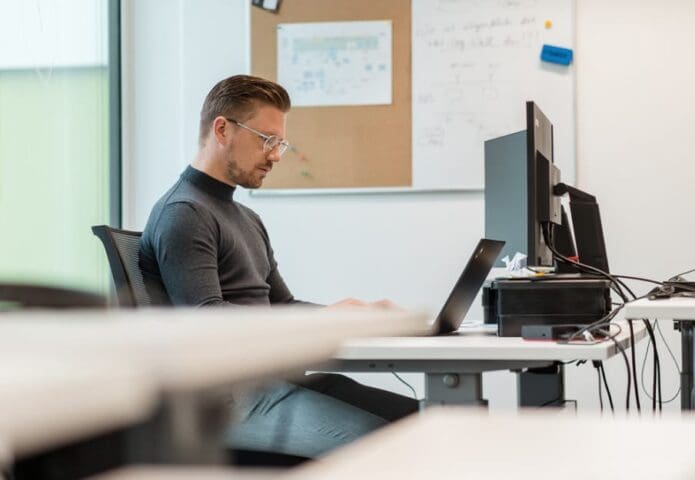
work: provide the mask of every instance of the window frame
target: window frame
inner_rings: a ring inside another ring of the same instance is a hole
[[[109,217],[109,224],[113,227],[122,228],[122,221],[122,117],[121,52],[121,0],[108,0],[108,54],[109,84]]]

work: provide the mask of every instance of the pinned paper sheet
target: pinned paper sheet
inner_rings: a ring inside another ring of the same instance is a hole
[[[294,106],[365,105],[392,104],[392,21],[351,21],[344,22],[289,23],[277,25],[278,82],[288,90]]]

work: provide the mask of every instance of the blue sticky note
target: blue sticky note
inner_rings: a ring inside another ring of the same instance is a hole
[[[547,62],[554,63],[562,65],[568,65],[572,62],[573,56],[573,51],[570,49],[545,44],[542,48],[541,56],[541,60]]]

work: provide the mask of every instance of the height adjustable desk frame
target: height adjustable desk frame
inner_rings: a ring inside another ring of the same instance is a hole
[[[609,341],[594,345],[560,345],[553,342],[529,342],[520,338],[472,335],[459,336],[378,338],[351,341],[344,345],[327,370],[348,372],[416,372],[425,374],[425,405],[457,404],[462,405],[487,405],[482,396],[482,374],[489,371],[510,370],[517,373],[518,406],[539,406],[545,404],[561,403],[564,399],[564,373],[563,362],[575,360],[606,360],[619,352],[614,344]],[[625,348],[629,348],[629,330],[625,327],[616,340]],[[645,336],[644,326],[635,325],[635,339],[639,340]]]
[[[564,399],[564,370],[562,365],[551,361],[467,360],[411,360],[399,359],[395,360],[340,360],[329,368],[336,371],[351,372],[400,372],[425,373],[425,405],[457,405],[488,406],[482,394],[482,374],[489,371],[510,370],[517,373],[518,397],[518,406],[539,406],[547,402],[560,401]]]

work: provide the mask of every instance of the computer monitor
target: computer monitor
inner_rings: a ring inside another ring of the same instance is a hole
[[[576,241],[576,254],[580,262],[598,269],[609,274],[609,268],[599,207],[596,199],[593,195],[566,184],[560,183],[554,186],[553,193],[557,196],[568,195],[573,228]],[[564,254],[561,244],[562,240],[557,234],[553,236],[554,247]]]
[[[561,225],[561,208],[560,197],[553,194],[553,187],[560,182],[560,171],[553,161],[553,127],[551,122],[536,104],[530,101],[526,103],[526,130],[486,141],[485,146],[485,237],[502,239],[507,243],[501,256],[522,252],[528,256],[527,264],[532,267],[545,267],[550,268],[554,267],[553,255],[547,244],[543,230],[550,224]]]

